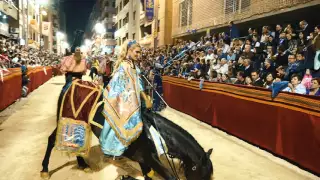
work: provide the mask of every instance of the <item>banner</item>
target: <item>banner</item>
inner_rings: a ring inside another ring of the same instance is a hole
[[[42,22],[42,34],[45,36],[49,36],[50,32],[51,23],[49,22]]]
[[[8,37],[10,36],[9,31],[9,24],[8,23],[4,23],[0,22],[0,34]]]
[[[145,0],[145,6],[146,20],[149,22],[153,21],[154,17],[154,0]]]

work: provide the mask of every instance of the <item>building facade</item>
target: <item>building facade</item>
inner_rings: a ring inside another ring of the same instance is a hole
[[[175,38],[183,37],[195,33],[206,32],[210,30],[228,26],[227,25],[232,20],[235,24],[239,24],[249,22],[271,16],[277,16],[284,13],[313,6],[319,5],[320,1],[316,0],[263,0],[265,1],[257,0],[183,0],[174,0],[173,5],[172,36]],[[281,18],[275,18],[273,19],[288,23],[288,19],[281,20]],[[274,23],[274,22],[267,21],[263,23]],[[293,20],[300,21],[298,20],[291,18]]]
[[[4,37],[16,39],[20,38],[19,37],[19,23],[18,19],[19,19],[18,3],[14,1],[13,1],[4,0],[0,1],[0,35]]]
[[[172,0],[117,0],[116,3],[117,14],[116,21],[116,28],[115,37],[119,46],[127,39],[133,39],[139,41],[140,44],[145,47],[154,47],[161,46],[166,44],[170,44],[172,40],[171,36],[172,18]],[[148,12],[147,14],[146,8],[148,8]]]
[[[115,40],[114,39],[115,28],[114,28],[116,16],[115,0],[97,0],[93,8],[89,18],[87,26],[85,32],[85,39],[90,39],[94,41],[98,40],[99,44],[100,42],[107,46],[115,46],[116,44]],[[98,24],[102,24],[104,31],[102,34],[98,32],[97,33],[96,25]]]

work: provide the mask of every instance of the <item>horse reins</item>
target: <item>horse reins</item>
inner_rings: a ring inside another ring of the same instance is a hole
[[[172,158],[170,163],[170,161],[167,156],[168,155],[170,155],[166,153],[165,148],[162,141],[161,137],[160,138],[160,140],[162,148],[163,148],[166,159],[171,169],[174,174],[175,178],[177,178],[179,180],[180,180],[180,179],[175,166]],[[166,106],[170,107],[162,97],[157,91],[148,79],[142,74],[141,73],[142,78],[143,76],[144,78],[147,82],[160,98],[166,105]],[[156,122],[154,118],[151,119],[153,119],[156,130],[158,131],[160,135],[161,136],[159,129]],[[172,166],[171,164],[172,162]]]

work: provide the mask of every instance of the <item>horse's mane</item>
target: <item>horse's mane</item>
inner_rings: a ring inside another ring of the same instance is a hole
[[[189,148],[181,148],[182,151],[189,155],[189,157],[192,157],[197,158],[198,162],[202,156],[204,156],[205,153],[203,148],[202,147],[194,137],[188,132],[178,125],[176,124],[164,117],[159,114],[155,113],[145,112],[144,114],[148,116],[148,118],[152,119],[153,118],[152,115],[157,119],[159,119],[154,121],[158,121],[157,125],[161,125],[162,122],[176,131],[176,133],[178,133],[194,147],[193,149],[194,149],[199,152],[195,154],[193,154],[194,153],[189,153],[188,149],[191,149]],[[196,157],[194,157],[194,155],[198,156]],[[152,122],[151,122],[152,124],[154,123]],[[195,160],[194,158],[193,160]]]

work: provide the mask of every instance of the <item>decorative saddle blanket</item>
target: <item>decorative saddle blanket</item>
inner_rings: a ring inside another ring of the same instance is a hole
[[[74,80],[65,92],[62,99],[57,131],[56,140],[55,146],[57,150],[65,152],[71,155],[78,155],[85,156],[88,154],[90,147],[91,133],[91,129],[89,123],[89,117],[93,112],[93,108],[96,105],[101,94],[101,89],[96,85],[90,82],[83,81],[79,80]]]

